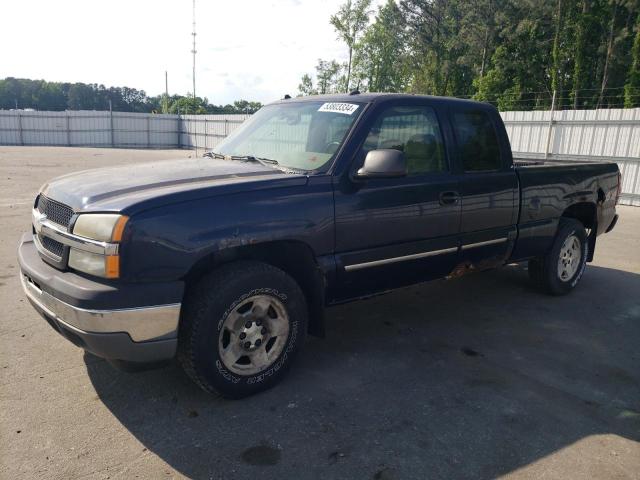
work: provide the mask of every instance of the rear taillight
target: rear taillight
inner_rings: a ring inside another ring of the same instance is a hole
[[[618,181],[617,187],[615,200],[615,204],[617,205],[619,200],[622,189],[622,175],[620,171],[618,171],[617,179]]]

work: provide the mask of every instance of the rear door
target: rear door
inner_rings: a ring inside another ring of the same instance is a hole
[[[461,197],[460,239],[462,263],[477,269],[489,267],[503,263],[507,258],[515,240],[517,219],[518,181],[512,162],[507,140],[497,113],[472,105],[450,106],[450,120],[456,144],[457,156],[457,167],[460,174],[459,190]]]
[[[366,139],[353,160],[351,173],[361,166],[368,151],[389,148],[403,151],[408,165],[407,177],[387,179],[349,180],[338,185],[335,191],[336,258],[338,262],[339,287],[336,297],[350,298],[446,275],[454,268],[457,257],[457,240],[460,216],[456,177],[451,173],[438,111],[426,102],[411,100],[380,107],[367,132]]]

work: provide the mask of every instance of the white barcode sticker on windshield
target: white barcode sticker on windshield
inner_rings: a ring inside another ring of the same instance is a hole
[[[359,105],[355,104],[347,103],[343,103],[332,102],[328,103],[324,103],[318,110],[320,112],[327,112],[340,113],[350,115],[358,109]]]

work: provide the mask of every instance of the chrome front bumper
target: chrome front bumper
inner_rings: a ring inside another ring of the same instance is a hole
[[[18,249],[21,285],[30,303],[56,331],[73,343],[98,356],[111,360],[121,360],[131,362],[153,362],[172,358],[176,353],[179,320],[185,282],[131,283],[122,283],[90,278],[70,271],[60,271],[43,261],[36,248],[34,234],[24,234]]]
[[[64,325],[78,331],[92,333],[113,333],[120,332],[127,333],[134,342],[139,342],[170,338],[176,335],[181,307],[180,303],[163,305],[125,309],[103,310],[94,310],[84,309],[70,305],[41,290],[30,277],[21,272],[21,281],[23,289],[28,298],[46,314]]]

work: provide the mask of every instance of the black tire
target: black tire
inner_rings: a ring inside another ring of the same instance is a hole
[[[531,259],[528,265],[529,276],[534,283],[545,292],[554,295],[564,295],[572,291],[576,286],[582,277],[584,273],[589,252],[589,244],[586,231],[582,223],[576,220],[569,218],[561,218],[559,224],[558,231],[552,247],[548,253],[542,257]],[[569,278],[562,279],[558,271],[558,266],[560,259],[562,247],[567,239],[573,235],[578,239],[580,246],[580,256],[576,271]]]
[[[303,344],[307,328],[308,314],[305,297],[297,283],[283,271],[267,264],[254,261],[239,261],[224,265],[201,279],[187,294],[181,317],[177,358],[188,376],[205,391],[229,398],[241,398],[270,388],[281,380],[290,366],[298,350]],[[255,295],[272,296],[285,307],[289,328],[282,351],[274,362],[257,374],[243,375],[232,371],[224,364],[220,351],[220,333],[226,318],[240,303]]]

